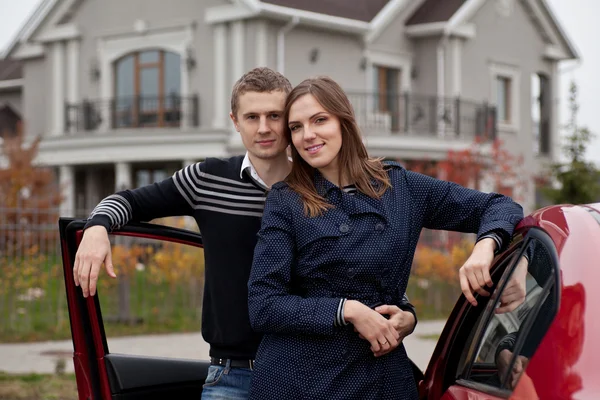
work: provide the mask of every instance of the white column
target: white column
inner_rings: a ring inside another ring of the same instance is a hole
[[[68,79],[66,80],[67,86],[67,100],[70,105],[78,105],[79,101],[79,40],[74,39],[67,42],[67,75]],[[69,117],[71,124],[69,132],[75,132],[78,127],[74,124],[78,119],[76,108],[73,108],[69,113]]]
[[[227,100],[227,78],[226,74],[227,68],[227,29],[225,24],[221,23],[216,25],[214,29],[214,111],[212,124],[214,128],[226,128],[226,119],[228,115]]]
[[[74,167],[70,165],[63,165],[59,167],[59,184],[61,188],[63,198],[60,207],[60,216],[71,217],[75,215],[75,176]]]
[[[561,124],[560,115],[561,104],[560,81],[561,76],[558,67],[558,62],[554,61],[552,64],[550,79],[550,97],[552,100],[550,105],[551,109],[549,113],[550,115],[550,135],[551,145],[550,158],[555,162],[559,161],[561,154],[561,141],[560,128]]]
[[[268,24],[264,21],[259,21],[256,26],[257,26],[255,42],[256,53],[255,64],[256,67],[264,67],[268,66]]]
[[[65,125],[65,71],[65,50],[64,43],[59,41],[52,45],[52,89],[53,94],[51,98],[52,104],[52,135],[64,135]]]
[[[232,56],[231,61],[232,67],[231,71],[232,75],[232,82],[231,86],[246,72],[245,65],[245,56],[244,49],[245,49],[244,20],[236,21],[231,23],[231,34],[230,39]]]
[[[133,187],[132,176],[132,169],[130,163],[123,162],[119,162],[115,164],[115,191],[120,191],[126,189],[130,189]]]
[[[452,87],[451,92],[453,96],[458,97],[461,95],[462,87],[462,75],[461,77],[462,69],[462,39],[458,38],[454,38],[452,44]]]
[[[86,170],[85,185],[85,204],[86,212],[91,212],[95,206],[99,203],[100,199],[100,193],[99,186],[100,178],[99,174],[97,170],[93,168],[89,168]]]

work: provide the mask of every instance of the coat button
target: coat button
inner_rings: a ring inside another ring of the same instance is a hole
[[[356,271],[355,268],[349,268],[348,267],[347,272],[348,277],[352,278],[353,277],[356,275]]]
[[[339,228],[340,232],[345,233],[349,232],[350,228],[349,225],[345,224],[341,224]]]
[[[380,223],[377,223],[375,226],[375,230],[378,232],[382,232],[385,228],[384,224]]]

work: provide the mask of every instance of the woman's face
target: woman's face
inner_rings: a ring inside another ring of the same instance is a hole
[[[291,131],[292,142],[301,157],[311,166],[318,169],[329,180],[335,183],[338,176],[338,157],[342,144],[342,136],[339,118],[327,112],[310,93],[297,99],[290,107],[288,125]]]

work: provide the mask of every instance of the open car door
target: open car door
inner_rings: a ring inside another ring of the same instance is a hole
[[[75,256],[82,237],[85,221],[68,218],[60,218],[59,223],[65,284],[74,350],[73,356],[79,399],[105,400],[112,399],[126,400],[141,399],[200,399],[202,389],[209,365],[208,361],[147,357],[110,353],[104,327],[98,294],[84,299],[81,288],[74,285],[73,271]],[[185,246],[202,247],[202,239],[199,234],[180,229],[150,224],[130,224],[110,235],[151,239],[162,242],[174,242]]]

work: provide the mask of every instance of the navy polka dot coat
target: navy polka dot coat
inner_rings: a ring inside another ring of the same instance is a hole
[[[380,200],[373,199],[359,192],[353,195],[344,192],[315,172],[316,191],[336,207],[313,219],[305,216],[300,196],[284,183],[277,183],[268,195],[249,282],[249,317],[254,330],[266,333],[257,354],[250,394],[250,399],[378,399],[415,399],[417,394],[409,362],[403,345],[383,357],[375,358],[367,341],[360,338],[351,326],[334,325],[337,309],[342,298],[359,300],[365,304],[399,304],[406,289],[414,253],[422,227],[476,233],[480,236],[494,230],[509,239],[514,227],[523,217],[522,208],[508,197],[493,193],[487,194],[406,170],[396,163],[387,167],[392,185]]]

